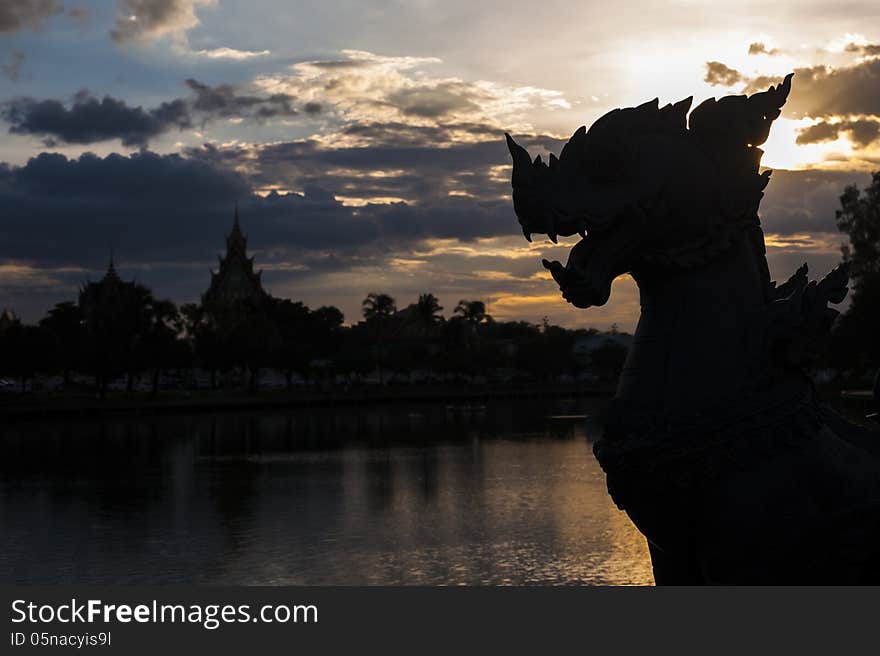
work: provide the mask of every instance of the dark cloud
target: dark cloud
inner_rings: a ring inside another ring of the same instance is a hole
[[[86,90],[77,94],[69,107],[56,100],[37,100],[27,97],[15,98],[0,105],[0,117],[10,124],[9,132],[15,134],[45,136],[48,143],[61,142],[79,144],[93,143],[118,138],[124,145],[131,146],[145,145],[149,140],[174,127],[185,128],[191,125],[189,109],[184,101],[176,100],[147,111],[140,107],[130,107],[123,101],[107,96],[102,99],[94,98]]]
[[[793,235],[810,235],[834,241],[838,237],[843,241],[835,222],[835,212],[840,206],[839,198],[846,186],[850,184],[865,185],[870,177],[867,173],[823,170],[790,171],[778,170],[773,173],[761,204],[761,219],[765,233],[789,237]]]
[[[821,121],[800,131],[796,139],[797,144],[808,144],[836,140],[841,134],[846,133],[852,143],[857,147],[867,147],[880,137],[880,119],[874,118],[864,118],[851,120],[842,120],[835,122]]]
[[[342,134],[347,137],[355,137],[363,139],[376,146],[443,146],[453,143],[496,140],[501,132],[497,126],[474,122],[445,122],[432,126],[416,125],[392,121],[388,122],[363,122],[350,124],[344,128]]]
[[[349,259],[362,257],[366,253],[378,254],[428,238],[472,239],[510,233],[511,210],[508,202],[451,196],[427,198],[421,203],[375,203],[358,207],[346,206],[335,199],[333,190],[314,181],[300,180],[306,193],[271,194],[264,198],[251,194],[251,182],[240,173],[210,160],[141,152],[130,156],[112,155],[102,158],[89,153],[73,160],[58,154],[43,153],[23,166],[0,168],[0,202],[4,208],[0,257],[44,264],[82,265],[105,256],[110,241],[115,241],[132,262],[210,260],[229,219],[230,208],[236,199],[260,243],[278,253],[310,253],[315,257],[331,252]]]
[[[333,60],[313,61],[309,62],[309,65],[316,68],[328,70],[335,70],[356,69],[366,67],[370,65],[370,62],[364,60],[352,59],[347,59],[343,60]]]
[[[771,56],[779,54],[781,52],[779,48],[774,48],[768,49],[764,43],[760,42],[754,42],[749,45],[748,54],[751,55],[756,55],[763,54]]]
[[[150,109],[130,106],[123,100],[109,96],[99,99],[84,90],[76,95],[69,107],[57,100],[38,100],[28,97],[18,97],[0,104],[0,117],[10,124],[9,133],[44,136],[47,143],[86,144],[115,139],[119,139],[125,146],[142,146],[167,131],[187,128],[221,118],[248,118],[260,121],[276,117],[297,115],[293,97],[286,94],[275,94],[265,97],[240,94],[233,85],[210,86],[189,78],[185,83],[195,94],[193,98],[179,98]],[[320,106],[305,108],[308,114],[320,113]]]
[[[234,85],[223,84],[211,87],[194,79],[188,79],[184,82],[195,94],[195,98],[191,103],[193,110],[208,118],[246,117],[250,116],[259,119],[264,119],[280,116],[296,116],[298,112],[293,105],[295,99],[289,94],[276,94],[266,97],[240,94]]]
[[[59,0],[1,0],[0,5],[0,32],[15,32],[27,28],[38,29],[46,19],[63,11],[63,3]]]
[[[0,63],[0,71],[10,79],[14,81],[18,80],[25,57],[24,53],[20,51],[14,51],[11,55],[9,62]]]
[[[706,62],[706,73],[704,80],[709,84],[714,85],[731,86],[745,80],[740,72],[727,66],[721,62],[715,61]]]

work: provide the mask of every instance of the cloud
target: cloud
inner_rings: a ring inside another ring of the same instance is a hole
[[[880,138],[880,118],[872,117],[865,118],[840,120],[833,122],[821,120],[815,124],[801,130],[796,139],[797,144],[809,144],[835,140],[845,133],[856,148],[864,148],[869,146]]]
[[[837,244],[844,239],[837,229],[834,212],[840,207],[839,197],[848,184],[866,185],[870,178],[869,174],[843,171],[817,170],[789,171],[778,170],[773,173],[761,204],[760,215],[765,234],[789,238],[798,234],[814,241],[832,240],[833,245],[824,250],[837,254]]]
[[[89,144],[118,138],[125,146],[144,146],[151,140],[172,129],[185,129],[221,118],[245,118],[261,121],[276,117],[290,117],[298,114],[293,97],[286,94],[260,96],[244,94],[232,85],[211,86],[189,78],[185,83],[193,93],[192,97],[175,99],[150,109],[130,106],[125,101],[108,96],[98,99],[85,90],[76,94],[69,106],[55,99],[38,100],[28,97],[18,97],[0,104],[0,117],[10,124],[9,132],[15,134],[44,136],[48,143]],[[321,108],[308,103],[304,109],[308,115],[320,112]]]
[[[268,50],[256,51],[240,50],[227,47],[220,47],[214,49],[193,51],[193,55],[201,56],[211,59],[247,60],[257,57],[268,56],[272,53]]]
[[[0,63],[0,71],[10,79],[13,81],[17,81],[26,55],[20,51],[13,51],[9,62],[5,63]]]
[[[192,110],[205,118],[222,118],[235,117],[264,119],[280,116],[296,116],[298,112],[293,105],[295,97],[285,93],[274,93],[267,97],[241,94],[235,86],[226,84],[211,86],[192,79],[188,79],[184,82],[195,94],[195,98],[192,102]]]
[[[742,74],[719,61],[711,61],[706,63],[706,74],[703,80],[711,85],[732,86],[744,80]]]
[[[783,111],[789,115],[821,117],[859,115],[880,116],[880,58],[869,58],[851,64],[837,67],[823,65],[795,68],[791,93]],[[750,94],[762,91],[782,80],[782,76],[761,75],[749,78],[719,62],[708,62],[706,80],[709,84],[730,86],[739,82],[746,83],[741,93]]]
[[[61,142],[75,144],[85,144],[114,139],[118,139],[126,146],[144,145],[151,139],[173,127],[183,128],[192,125],[189,109],[183,101],[176,100],[147,111],[140,107],[130,107],[123,101],[107,96],[100,100],[82,90],[74,98],[69,108],[57,100],[37,100],[27,97],[15,98],[0,105],[0,116],[10,124],[9,133],[24,135],[43,135],[49,143]]]
[[[257,77],[248,88],[229,84],[209,85],[191,78],[184,82],[193,95],[175,99],[154,108],[132,106],[122,99],[106,96],[101,99],[83,90],[70,103],[55,99],[13,98],[0,105],[0,116],[10,123],[10,133],[41,135],[51,143],[91,143],[118,138],[126,145],[142,146],[169,130],[203,126],[216,119],[246,119],[259,122],[273,119],[325,114],[327,118],[322,132],[315,137],[321,144],[334,147],[377,144],[386,139],[399,139],[409,129],[431,128],[420,133],[421,138],[430,136],[436,146],[440,138],[447,145],[460,141],[496,140],[503,131],[531,132],[531,125],[522,122],[522,115],[536,108],[551,109],[570,108],[570,104],[557,92],[533,87],[518,87],[482,81],[468,82],[457,79],[431,77],[419,68],[438,61],[431,58],[385,57],[357,51],[346,51],[347,59],[307,62],[294,65],[292,74]]]
[[[208,7],[216,5],[216,0],[119,0],[116,23],[110,34],[116,43],[145,42],[153,41],[164,37],[169,37],[178,42],[185,42],[187,32],[200,24],[196,12],[197,7]]]
[[[880,56],[880,44],[862,43],[849,43],[844,48],[845,52],[856,53],[869,57]]]
[[[47,19],[63,11],[63,3],[59,0],[3,0],[0,4],[0,33],[7,32],[15,32],[26,28],[39,29]]]
[[[762,42],[754,42],[749,45],[748,54],[751,55],[758,55],[762,54],[772,56],[780,54],[781,50],[778,48],[769,48]]]
[[[790,95],[783,109],[785,118],[813,119],[812,124],[798,129],[795,141],[800,146],[846,138],[848,152],[838,155],[826,154],[826,164],[835,157],[843,164],[842,157],[848,157],[847,168],[856,168],[856,157],[863,166],[875,166],[879,162],[873,149],[880,136],[880,57],[867,56],[841,66],[819,65],[795,68]],[[760,92],[781,81],[781,76],[759,75],[749,78],[719,62],[708,62],[706,80],[710,84],[729,86],[739,83],[745,84],[740,93],[749,94]],[[841,51],[866,55],[874,51],[875,46],[866,42],[857,44],[847,41],[847,47],[841,46]]]
[[[509,156],[500,130],[483,124],[449,124],[442,127],[374,123],[365,125],[353,125],[344,129],[340,139],[332,143],[312,139],[274,143],[220,147],[209,145],[185,151],[187,156],[244,172],[253,188],[265,193],[271,190],[300,191],[309,186],[321,186],[349,205],[362,205],[372,202],[402,201],[422,205],[432,202],[444,202],[450,198],[467,198],[473,201],[493,203],[506,198],[509,192]],[[562,141],[549,136],[517,135],[517,139],[537,152],[548,149],[560,152]],[[466,138],[453,138],[466,133]]]
[[[433,76],[425,69],[440,62],[437,58],[399,57],[384,56],[364,51],[345,50],[341,59],[300,62],[291,66],[290,73],[259,76],[254,83],[270,93],[288,93],[307,102],[318,103],[345,125],[380,123],[384,124],[395,123],[420,126],[435,126],[451,122],[469,122],[486,124],[508,129],[531,127],[522,123],[522,115],[532,110],[569,109],[571,105],[560,92],[536,87],[520,87],[485,81],[467,81],[455,78]]]
[[[815,117],[837,115],[880,115],[880,59],[869,59],[851,65],[834,68],[820,65],[812,67],[795,69],[795,75],[792,85],[792,93],[785,110],[789,111]]]

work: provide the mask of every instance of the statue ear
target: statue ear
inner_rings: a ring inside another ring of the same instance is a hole
[[[525,148],[516,143],[509,133],[505,133],[506,141],[515,166],[522,166],[531,165],[532,161]]]
[[[513,165],[512,182],[513,186],[520,186],[528,184],[532,167],[532,161],[527,151],[521,146],[514,141],[510,134],[505,133],[506,141],[513,160]]]

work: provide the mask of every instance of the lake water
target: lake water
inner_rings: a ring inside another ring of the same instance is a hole
[[[651,584],[652,578],[645,540],[607,496],[604,477],[592,453],[597,402],[579,400],[359,407],[286,412],[227,413],[46,423],[22,422],[0,428],[0,583],[192,583],[293,585],[368,584]],[[588,419],[557,417],[586,414]]]

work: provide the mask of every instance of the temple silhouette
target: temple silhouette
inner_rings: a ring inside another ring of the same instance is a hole
[[[107,305],[118,306],[122,297],[133,288],[134,282],[124,282],[117,273],[113,256],[111,255],[105,275],[98,281],[88,281],[82,286],[79,296],[79,305],[87,317],[98,308]]]
[[[232,230],[226,237],[226,256],[218,256],[219,262],[218,272],[211,271],[211,281],[209,289],[202,295],[202,303],[214,305],[230,305],[244,303],[257,307],[262,306],[270,296],[263,288],[261,278],[262,270],[254,272],[254,258],[247,255],[247,236],[241,231],[238,208],[236,203]]]

